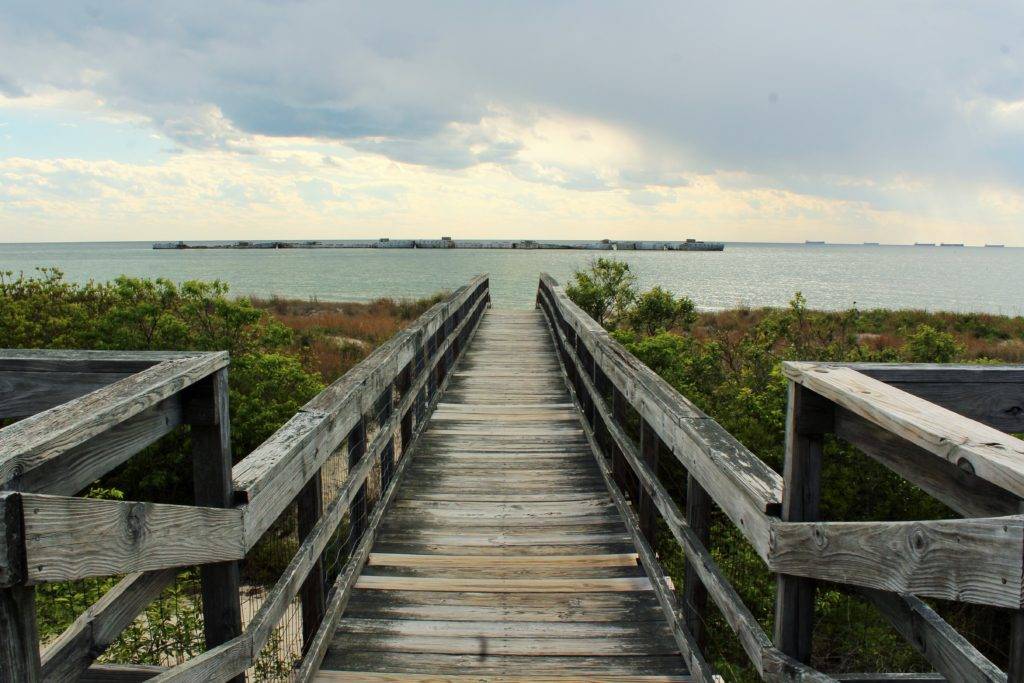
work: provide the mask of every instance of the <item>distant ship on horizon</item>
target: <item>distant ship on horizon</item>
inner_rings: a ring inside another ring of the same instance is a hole
[[[940,244],[943,247],[965,247],[964,243],[946,243],[944,242]]]
[[[935,246],[935,243],[915,242],[914,246]]]
[[[827,243],[826,242],[822,240],[823,241],[806,240],[805,243],[807,245],[824,245]]]

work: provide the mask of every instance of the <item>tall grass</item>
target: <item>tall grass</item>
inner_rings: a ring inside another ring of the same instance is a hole
[[[418,299],[400,299],[380,298],[367,303],[322,301],[316,298],[306,299],[292,299],[275,296],[267,298],[249,297],[249,302],[256,307],[265,310],[294,332],[291,351],[299,355],[307,369],[319,373],[325,382],[330,382],[342,375],[363,359],[374,349],[448,295],[445,291],[429,297]]]

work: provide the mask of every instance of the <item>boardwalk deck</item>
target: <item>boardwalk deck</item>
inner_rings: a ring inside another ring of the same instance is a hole
[[[671,632],[623,522],[607,490],[563,382],[555,352],[540,312],[488,311],[419,442],[393,508],[389,511],[317,676],[317,681],[530,680],[560,678],[627,681],[689,681]]]

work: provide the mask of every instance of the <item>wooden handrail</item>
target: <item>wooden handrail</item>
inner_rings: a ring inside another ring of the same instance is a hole
[[[716,502],[774,572],[863,586],[870,598],[901,633],[921,635],[913,643],[939,672],[955,680],[1005,680],[1005,675],[913,594],[1020,609],[1022,592],[1024,516],[1011,515],[983,518],[913,522],[858,522],[784,521],[778,517],[784,497],[783,480],[653,372],[643,366],[570,300],[551,276],[541,275],[537,301],[546,316],[568,380],[599,446],[613,459],[608,482],[613,485],[616,458],[635,474],[641,490],[633,503],[640,511],[650,499],[687,557],[687,571],[706,588],[762,677],[768,680],[829,679],[790,656],[770,639],[739,599],[632,438],[625,432],[621,403],[631,406],[641,418],[641,437],[650,432]],[[1017,440],[973,422],[972,434],[990,434],[988,444],[959,440],[942,452],[985,454],[985,466],[1008,466],[1007,459],[992,458],[994,452],[1016,451]],[[931,404],[872,379],[853,370],[814,364],[816,374],[858,375],[857,386],[870,383],[874,391],[889,397],[899,393],[898,406]],[[830,390],[841,410],[857,410],[856,419],[876,417],[863,393]],[[914,366],[869,366],[864,372],[886,374],[904,382],[923,382],[921,371]],[[942,382],[958,375],[976,381],[980,373],[968,366],[955,366],[945,371]],[[1023,378],[1022,368],[1003,368],[994,377]],[[987,507],[1010,513],[1010,498],[1005,495]],[[935,441],[916,434],[918,449],[935,448]],[[890,398],[885,419],[876,419],[873,424],[894,425]],[[613,406],[606,401],[598,379],[609,382]],[[812,364],[787,364],[787,374],[808,370]],[[973,489],[987,492],[995,482],[982,479]],[[964,432],[966,418],[957,415],[954,423]],[[602,447],[598,432],[608,435],[609,443]],[[1001,490],[1017,486],[1011,480]]]
[[[255,615],[240,636],[179,666],[168,669],[154,680],[161,682],[198,681],[229,678],[250,668],[335,532],[383,449],[392,441],[406,413],[411,410],[429,378],[457,338],[471,334],[489,302],[485,278],[477,278],[467,287],[470,291],[459,290],[453,297],[459,302],[455,308],[471,304],[460,322],[449,331],[408,388],[398,406],[350,471],[348,477],[304,540]],[[328,607],[304,659],[302,670],[309,675],[315,672],[348,594],[366,559],[379,523],[393,496],[409,459],[403,456],[395,473],[374,509],[357,545],[336,580],[327,602]],[[443,305],[438,311],[447,311],[446,317],[434,324],[437,311],[428,312],[431,316],[420,328],[432,333],[445,330],[444,324],[453,311]],[[422,422],[411,436],[413,442],[423,426]],[[414,329],[409,338],[423,339]],[[260,496],[254,496],[248,506],[260,500]],[[403,454],[412,446],[403,443]],[[431,400],[435,402],[440,395],[438,390]]]
[[[370,444],[363,449],[325,512],[300,539],[299,551],[246,629],[180,667],[169,668],[162,674],[176,680],[230,679],[249,668],[312,570],[350,506],[363,496],[371,469],[394,454],[399,433],[404,453],[415,436],[410,415],[437,399],[436,382],[443,381],[490,300],[487,276],[480,276],[441,301],[307,404],[292,420],[234,468],[235,507],[228,508],[96,500],[69,496],[181,423],[192,424],[211,436],[220,460],[230,452],[222,448],[226,413],[226,353],[33,352],[13,351],[0,358],[0,372],[52,373],[46,380],[58,379],[62,368],[93,373],[74,386],[79,395],[89,381],[101,386],[66,403],[4,429],[0,435],[0,473],[6,473],[4,481],[23,490],[0,492],[0,590],[23,591],[33,583],[131,572],[47,648],[33,674],[30,644],[16,670],[31,680],[42,673],[48,680],[74,680],[175,576],[174,567],[203,564],[205,596],[207,569],[240,560],[288,505],[306,492],[308,481],[386,394],[389,407],[395,386],[402,391],[396,405],[382,415],[383,422]],[[202,401],[193,400],[192,386],[203,380]],[[397,476],[389,470],[383,483],[393,492]],[[238,587],[228,581],[234,595],[215,595],[238,603]],[[68,475],[63,482],[53,474],[59,469]],[[373,515],[384,512],[379,503]]]

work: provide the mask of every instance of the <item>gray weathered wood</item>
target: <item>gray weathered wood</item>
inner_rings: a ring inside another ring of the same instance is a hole
[[[687,559],[684,568],[684,593],[681,605],[684,619],[695,640],[702,649],[706,646],[706,634],[705,623],[707,616],[707,608],[708,592],[701,582],[692,561]],[[710,497],[693,476],[687,476],[686,509],[686,520],[692,531],[705,548],[710,548],[710,537],[712,502]]]
[[[114,373],[129,374],[144,370],[164,361],[197,356],[195,351],[139,351],[40,349],[0,349],[0,371],[31,372],[59,372]]]
[[[249,668],[306,580],[341,521],[350,503],[365,480],[368,472],[399,426],[404,411],[399,409],[389,417],[349,474],[344,485],[311,528],[292,559],[241,636],[164,673],[156,680],[163,681],[199,681],[228,678],[240,674]],[[410,460],[406,457],[399,460],[393,480],[375,507],[362,540],[340,574],[327,601],[327,609],[314,637],[305,643],[304,671],[315,672],[326,645],[326,634],[332,630],[352,588],[355,579],[366,560],[377,528],[394,495],[401,475]],[[400,408],[411,406],[417,392],[411,391],[400,403]],[[415,429],[410,441],[415,442],[417,433]]]
[[[231,508],[233,502],[231,472],[232,462],[227,368],[222,368],[190,388],[186,401],[190,406],[194,498],[196,505],[218,508]],[[210,649],[232,640],[241,634],[240,578],[239,567],[235,560],[203,564],[200,569],[204,632],[206,647]],[[235,677],[235,683],[244,683],[244,677]]]
[[[25,548],[22,524],[23,513],[21,495],[17,492],[0,490],[0,587],[6,587],[24,582],[26,572],[25,561]]]
[[[49,410],[34,415],[0,430],[0,484],[23,475],[62,453],[130,419],[227,365],[227,352],[217,352],[170,359]]]
[[[128,376],[129,373],[96,373],[60,371],[45,372],[13,370],[0,370],[0,418],[18,418],[28,416],[48,409],[76,398]]]
[[[303,651],[307,649],[321,622],[325,611],[325,575],[322,561],[318,555],[302,585],[299,593],[302,607],[302,627]],[[319,470],[301,491],[297,501],[298,537],[301,544],[309,537],[323,513],[322,475]]]
[[[101,664],[90,667],[77,679],[78,683],[139,683],[150,680],[166,670],[166,667],[151,665],[127,664]]]
[[[39,461],[36,466],[8,481],[4,486],[17,490],[58,495],[75,495],[146,447],[173,430],[182,423],[182,408],[180,395],[173,395],[79,444]]]
[[[245,552],[241,510],[149,503],[138,503],[31,494],[22,494],[27,565],[27,582],[34,583],[113,575],[241,559]]]
[[[835,433],[886,467],[919,487],[960,514],[973,517],[986,517],[1016,514],[1021,502],[1020,498],[954,464],[931,453],[886,430],[872,422],[840,407],[836,412]]]
[[[817,519],[820,496],[820,472],[824,433],[830,428],[829,415],[831,404],[794,382],[790,382],[787,409],[782,520],[786,522],[812,521]],[[815,588],[814,580],[786,573],[784,569],[769,563],[770,568],[778,572],[774,629],[774,641],[777,648],[797,660],[806,663],[810,663],[813,629]],[[778,530],[773,536],[773,543],[777,538]]]
[[[828,678],[775,649],[760,625],[717,566],[710,554],[690,528],[683,515],[653,471],[640,457],[635,446],[618,426],[610,418],[608,407],[601,400],[595,406],[608,427],[610,434],[622,450],[624,455],[676,540],[683,548],[685,555],[692,560],[695,573],[707,590],[732,630],[736,633],[742,647],[762,677],[784,680],[829,680]],[[595,391],[587,378],[582,379],[587,391]],[[577,360],[574,352],[568,348],[569,359]],[[565,337],[558,331],[564,347]]]
[[[436,306],[429,311],[431,327],[422,322],[415,334],[407,330],[399,333],[308,404],[294,417],[251,454],[235,466],[233,473],[237,497],[248,502],[251,513],[247,518],[246,538],[249,543],[255,542],[291,501],[308,479],[338,446],[362,416],[370,411],[383,386],[390,383],[411,358],[416,340],[422,336],[423,329],[435,329],[441,324],[435,319],[450,303],[438,310]],[[413,389],[402,405],[409,405],[425,381],[429,370],[423,370],[415,381]],[[448,337],[439,351],[429,361],[431,368],[453,337]],[[450,302],[464,300],[469,293],[458,293]],[[461,322],[456,333],[460,332],[469,321],[469,316]],[[485,302],[477,298],[474,310],[480,310]]]
[[[766,512],[776,512],[781,499],[782,479],[715,422],[695,409],[674,389],[615,342],[567,298],[562,290],[548,276],[542,276],[542,297],[546,304],[556,308],[575,329],[578,338],[613,383],[659,436],[671,452],[722,508],[762,557],[766,556],[770,532],[770,520]],[[580,365],[577,355],[567,343],[562,346],[572,360],[570,364]]]
[[[89,607],[55,640],[42,652],[42,675],[48,681],[76,681],[81,679],[97,656],[103,652],[149,603],[156,599],[164,588],[170,584],[176,575],[175,569],[129,575],[112,588],[98,601]]]
[[[9,585],[24,579],[21,520],[22,514],[21,494],[0,490],[0,578],[4,579],[9,587],[0,587],[0,681],[24,681],[31,683],[41,680],[34,589],[23,585]]]
[[[1024,495],[1024,441],[965,417],[849,368],[810,363],[783,363],[783,371],[790,379],[825,397],[852,412],[874,423],[949,462],[1019,497]]]
[[[865,595],[907,641],[924,656],[935,669],[949,680],[967,683],[1004,683],[1007,679],[1005,674],[977,650],[968,640],[958,633],[926,604],[916,597],[873,590],[864,590]]]
[[[1024,536],[1024,516],[903,522],[840,522],[776,524],[768,565],[772,570],[793,575],[916,595],[1017,609],[1021,607]]]

